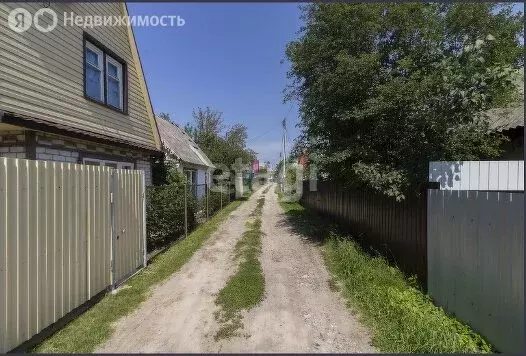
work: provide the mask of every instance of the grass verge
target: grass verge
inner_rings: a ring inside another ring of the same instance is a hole
[[[372,331],[373,345],[383,352],[402,353],[483,353],[492,352],[492,346],[469,327],[448,314],[441,308],[434,305],[429,297],[418,288],[414,279],[408,278],[399,270],[393,267],[382,257],[369,255],[349,236],[342,235],[334,224],[329,224],[327,220],[306,210],[298,203],[279,202],[296,229],[300,232],[321,241],[325,263],[335,279],[329,282],[331,289],[336,291],[340,289],[342,294],[347,300],[349,306],[359,313],[361,320]]]
[[[262,268],[258,258],[261,252],[261,239],[262,235],[261,226],[261,215],[265,198],[259,198],[255,209],[251,215],[255,220],[247,222],[247,228],[240,239],[237,243],[234,250],[236,260],[241,260],[237,271],[228,281],[224,288],[219,292],[216,298],[216,303],[221,309],[215,313],[215,318],[220,324],[220,328],[214,336],[215,340],[227,338],[238,335],[238,330],[243,328],[241,311],[248,310],[259,304],[263,298],[264,292],[264,278]]]
[[[164,280],[180,269],[216,230],[229,214],[241,205],[244,201],[236,200],[228,205],[207,222],[201,225],[184,239],[176,243],[165,252],[155,256],[149,265],[125,283],[127,288],[122,288],[117,294],[107,294],[101,301],[36,347],[31,351],[41,353],[88,353],[94,351],[96,347],[108,339],[112,332],[112,323],[136,309],[150,294],[150,287]]]

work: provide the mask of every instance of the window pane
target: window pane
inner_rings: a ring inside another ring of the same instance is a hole
[[[86,48],[86,60],[89,64],[90,63],[99,68],[99,58],[98,54],[94,52],[88,48]]]
[[[116,66],[111,63],[108,62],[108,68],[107,66],[108,75],[109,75],[115,78],[118,78],[118,71]]]
[[[113,168],[117,168],[117,164],[115,163],[106,162],[105,161],[104,166]]]
[[[84,160],[84,164],[88,165],[99,166],[100,166],[100,162],[96,161],[86,160]]]
[[[120,108],[121,108],[120,99],[120,83],[116,80],[112,78],[108,78],[107,99],[108,104],[115,107]]]
[[[101,85],[101,71],[94,68],[88,65],[86,68],[86,94],[90,97],[94,99],[101,100],[102,98]]]

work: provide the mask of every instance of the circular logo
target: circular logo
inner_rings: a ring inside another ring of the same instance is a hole
[[[49,32],[53,30],[57,25],[58,21],[58,19],[57,15],[55,11],[49,8],[40,8],[35,14],[33,19],[33,23],[36,29],[40,31],[41,32]],[[47,13],[51,18],[51,22],[50,24],[44,23],[43,18]]]
[[[32,21],[32,16],[29,11],[23,8],[16,8],[11,11],[8,17],[8,24],[11,29],[16,32],[21,33],[27,31],[31,27]]]

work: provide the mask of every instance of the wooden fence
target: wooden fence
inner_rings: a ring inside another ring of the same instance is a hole
[[[428,257],[429,261],[428,284],[428,292],[437,304],[467,323],[487,338],[500,351],[520,354],[524,352],[524,192],[499,192],[428,190]]]
[[[144,264],[145,247],[144,192],[144,173],[139,171],[114,170],[110,168],[64,163],[18,159],[0,158],[0,352],[9,351],[32,337],[111,285],[117,283]]]
[[[363,243],[374,247],[403,270],[410,275],[416,274],[424,287],[426,285],[427,277],[427,216],[426,212],[427,206],[425,194],[422,198],[409,198],[399,202],[390,198],[366,191],[344,189],[331,182],[317,182],[317,191],[310,191],[308,181],[304,181],[301,202],[306,206],[324,215],[328,216],[349,227],[352,232],[362,236]]]

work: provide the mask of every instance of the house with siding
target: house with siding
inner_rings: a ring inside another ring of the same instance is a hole
[[[210,184],[211,174],[215,167],[209,159],[187,132],[176,124],[157,116],[156,120],[160,136],[162,149],[165,155],[166,161],[181,169],[185,174],[189,184],[194,186],[194,194],[200,198],[205,193],[204,184]]]
[[[23,32],[16,32],[8,26],[8,16],[14,8],[25,8],[31,15],[43,7],[42,3],[10,4],[1,3],[0,11],[0,157],[9,157],[108,166],[116,168],[145,170],[147,185],[151,182],[151,158],[161,154],[160,140],[132,28],[127,22],[119,26],[102,26],[82,27],[64,24],[64,16],[127,16],[128,12],[125,3],[52,3],[48,6],[58,15],[57,26],[49,32],[38,31],[34,26]],[[41,17],[39,22],[52,20]]]

